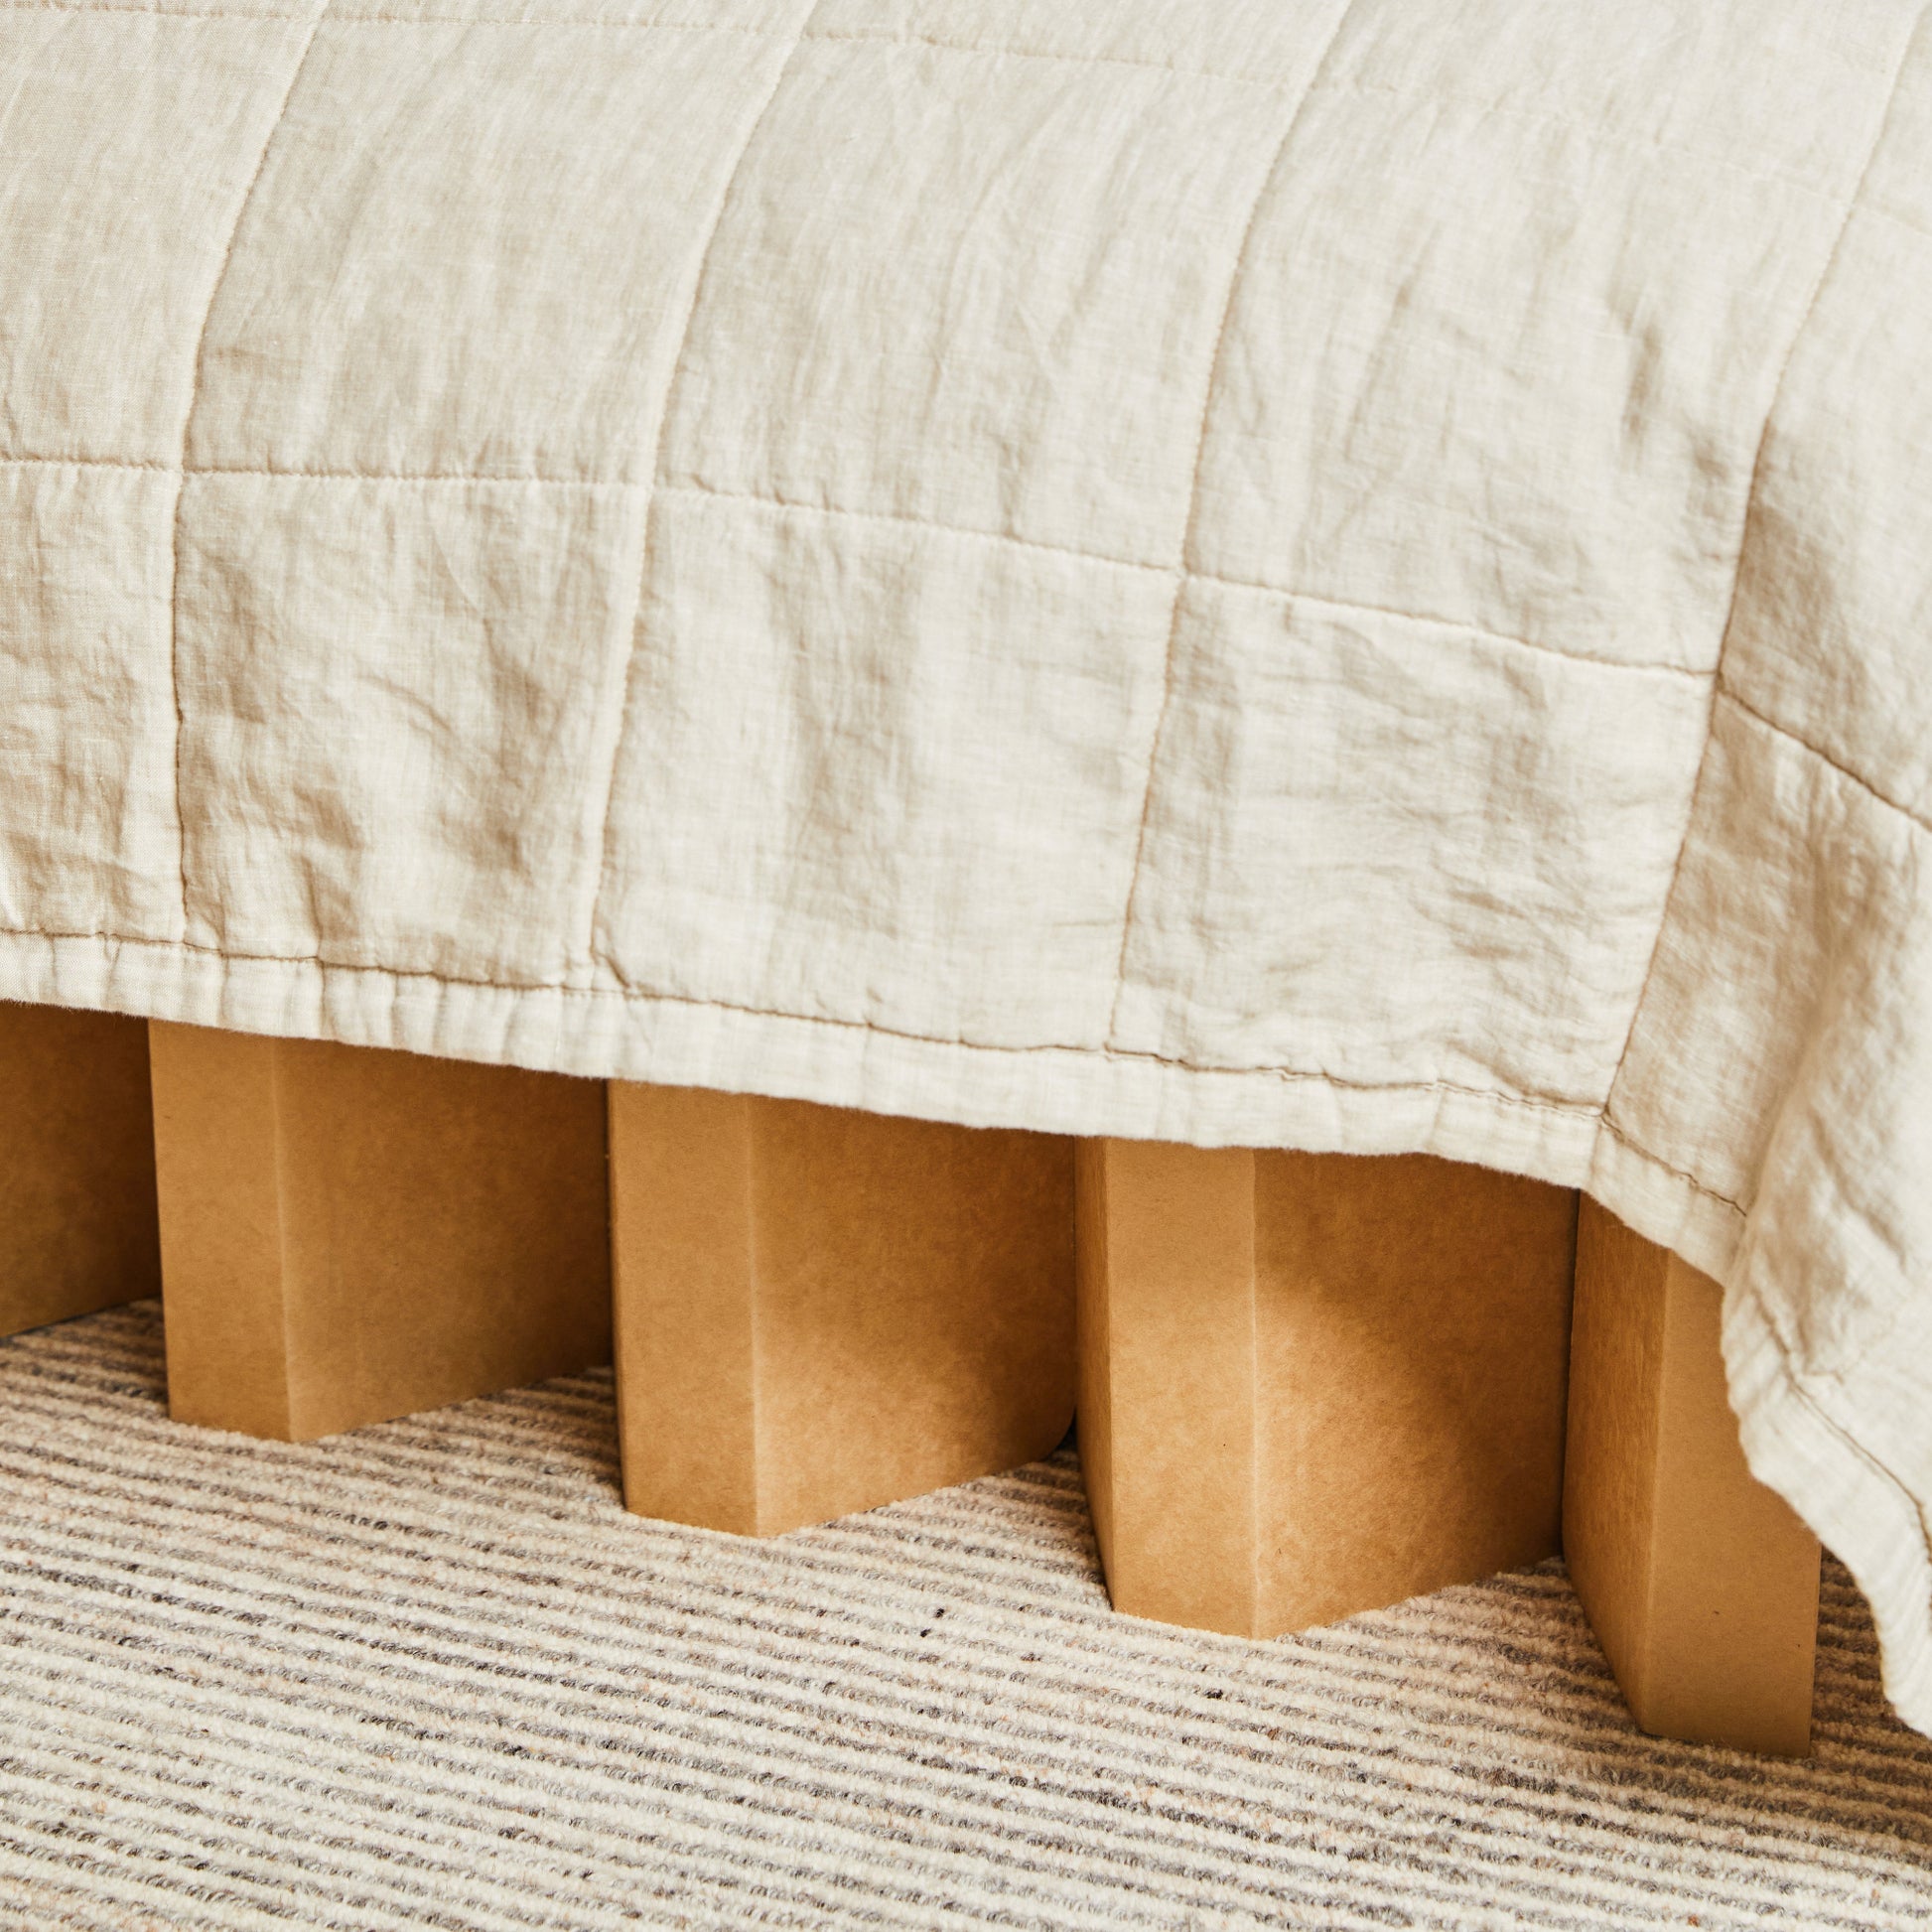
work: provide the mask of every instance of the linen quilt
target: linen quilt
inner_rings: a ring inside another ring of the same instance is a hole
[[[1916,0],[107,0],[0,1],[0,996],[1067,1133],[1451,1156],[1577,1185],[1727,1285],[1726,1358],[1751,1460],[1851,1566],[1876,1608],[1898,1708],[1932,1718],[1932,33]]]

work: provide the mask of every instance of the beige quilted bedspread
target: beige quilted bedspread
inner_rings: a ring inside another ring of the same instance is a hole
[[[254,0],[0,4],[0,994],[600,1074],[722,1085],[981,1123],[1350,1151],[1427,1150],[1576,1183],[1727,1284],[1731,1381],[1753,1460],[1851,1565],[1877,1608],[1899,1707],[1932,1716],[1932,37],[1917,0]]]

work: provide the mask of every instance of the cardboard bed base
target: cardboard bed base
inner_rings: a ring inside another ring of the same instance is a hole
[[[767,1535],[1016,1465],[1050,1451],[1070,1425],[1073,1392],[1071,1144],[1035,1135],[976,1131],[742,1096],[612,1084],[601,1083],[414,1055],[155,1025],[153,1054],[170,1405],[179,1420],[301,1441],[612,1360],[615,1318],[625,1501],[640,1512],[707,1527]]]
[[[1748,1475],[1725,1392],[1717,1285],[1562,1189],[1423,1157],[1312,1156],[978,1131],[713,1092],[612,1085],[522,1071],[54,1010],[0,1005],[0,1332],[164,1291],[171,1407],[179,1418],[266,1436],[304,1439],[611,1360],[615,1342],[625,1496],[632,1509],[719,1529],[768,1534],[1015,1465],[1053,1448],[1079,1395],[1080,1447],[1106,1578],[1118,1608],[1144,1616],[1261,1637],[1566,1552],[1579,1594],[1640,1725],[1662,1735],[1785,1753],[1808,1748],[1820,1547],[1785,1505]]]
[[[747,1534],[774,1534],[1016,1466],[1048,1453],[1067,1432],[1073,1408],[1072,1144],[1038,1134],[971,1129],[734,1094],[615,1083],[611,1095],[613,1233],[621,1441],[627,1506],[647,1515]]]
[[[1821,1558],[1820,1544],[1785,1502],[1748,1472],[1728,1402],[1721,1346],[1722,1290],[1670,1252],[1642,1240],[1594,1202],[1586,1200],[1580,1226],[1563,1535],[1571,1578],[1639,1726],[1666,1737],[1793,1756],[1809,1752]]]
[[[119,1016],[0,1002],[0,1336],[157,1294],[161,1278],[145,1023]]]
[[[178,1419],[271,1438],[305,1440],[610,1361],[605,1097],[602,1083],[452,1060],[154,1023],[151,1038],[170,1408]]]
[[[1549,1186],[1429,1157],[1355,1158],[1100,1141],[1083,1144],[1079,1162],[1081,1451],[1102,1560],[1115,1606],[1141,1616],[1260,1638],[1319,1624],[1449,1585],[1531,1564],[1558,1552],[1576,1195]]]

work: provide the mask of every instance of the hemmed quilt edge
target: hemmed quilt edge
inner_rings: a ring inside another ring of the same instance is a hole
[[[1806,1386],[1759,1298],[1747,1285],[1727,1290],[1724,1337],[1728,1386],[1748,1464],[1757,1478],[1782,1495],[1849,1571],[1870,1606],[1879,1638],[1885,1693],[1905,1724],[1932,1735],[1932,1557],[1920,1508],[1903,1485],[1837,1424]]]

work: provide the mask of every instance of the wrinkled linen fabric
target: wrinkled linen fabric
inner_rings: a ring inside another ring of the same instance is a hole
[[[1914,0],[49,0],[0,14],[0,995],[604,1075],[724,1086],[976,1123],[1220,1144],[1437,1153],[1577,1185],[1727,1285],[1726,1353],[1749,1455],[1853,1569],[1876,1609],[1898,1708],[1932,1729],[1932,37]]]

